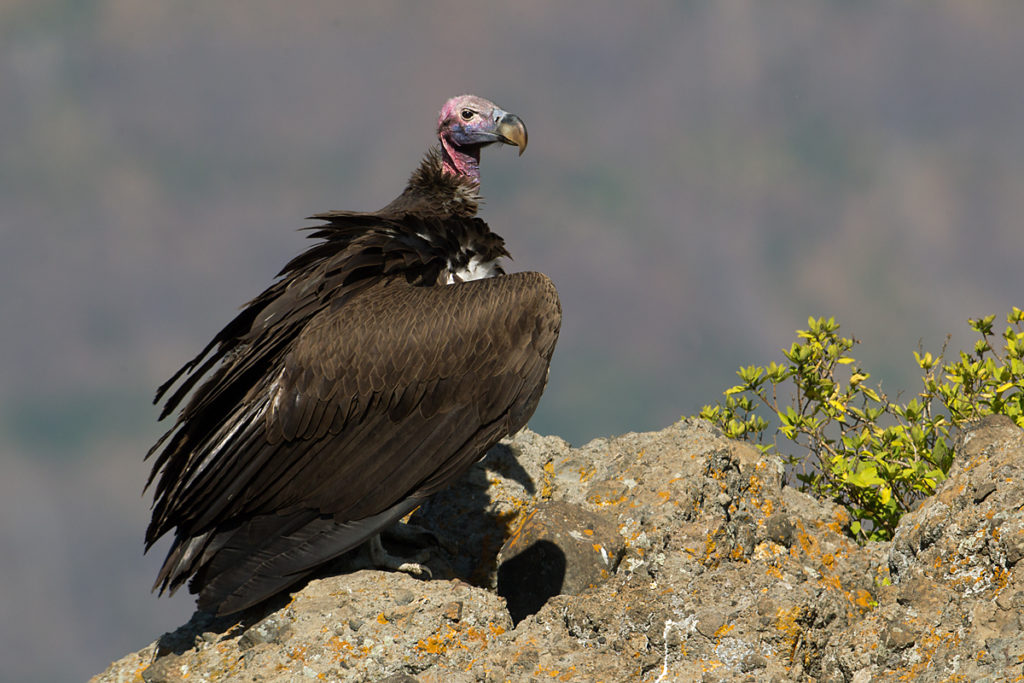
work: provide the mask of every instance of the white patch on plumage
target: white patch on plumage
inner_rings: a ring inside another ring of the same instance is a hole
[[[454,284],[458,282],[463,282],[493,277],[499,274],[499,265],[496,259],[488,261],[484,261],[477,255],[471,257],[468,263],[464,266],[452,271],[450,266],[447,280],[447,284]]]
[[[187,488],[192,485],[211,463],[215,461],[218,453],[234,440],[239,431],[262,419],[267,409],[267,402],[261,401],[246,407],[243,413],[233,422],[231,427],[217,441],[207,452],[199,466],[192,472],[185,484]]]
[[[283,388],[282,384],[284,373],[284,369],[283,367],[269,388],[270,404],[270,410],[272,415],[276,417],[279,410]]]

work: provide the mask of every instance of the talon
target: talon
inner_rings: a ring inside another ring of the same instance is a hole
[[[429,551],[423,550],[408,559],[395,556],[389,553],[384,549],[381,538],[381,534],[377,534],[369,539],[368,546],[370,558],[374,565],[378,567],[406,573],[419,577],[431,578],[432,574],[429,568],[421,563],[429,559]]]

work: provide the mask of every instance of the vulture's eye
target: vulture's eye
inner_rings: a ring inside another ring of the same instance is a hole
[[[475,113],[472,109],[463,109],[460,114],[462,119],[465,121],[468,121],[472,119]]]

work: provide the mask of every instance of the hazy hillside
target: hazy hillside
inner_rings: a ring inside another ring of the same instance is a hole
[[[19,616],[0,625],[0,679],[77,680],[181,621],[192,607],[188,598],[157,601],[147,593],[160,556],[140,557],[148,503],[139,493],[147,470],[140,458],[161,430],[148,404],[155,386],[186,360],[301,247],[303,216],[331,208],[375,209],[391,199],[432,139],[435,113],[447,96],[474,91],[523,116],[532,142],[522,159],[509,150],[488,150],[484,159],[485,217],[510,245],[516,269],[543,269],[559,285],[566,319],[547,394],[530,427],[581,442],[594,436],[661,426],[714,400],[740,364],[773,360],[809,315],[835,315],[864,344],[854,352],[891,389],[910,385],[917,340],[935,350],[949,331],[966,340],[965,318],[1023,305],[1024,212],[1024,5],[1005,3],[790,3],[782,10],[757,3],[517,3],[500,7],[382,2],[355,11],[333,2],[12,2],[0,4],[0,315],[1,320],[0,458],[0,611]]]

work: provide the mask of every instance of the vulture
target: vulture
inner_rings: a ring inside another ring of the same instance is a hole
[[[432,495],[452,482],[502,438],[523,428],[539,403],[560,328],[561,310],[556,288],[547,276],[536,272],[504,273],[500,260],[509,255],[502,239],[478,216],[481,148],[497,143],[526,148],[528,135],[523,120],[482,98],[466,94],[446,101],[437,122],[438,145],[429,150],[398,197],[377,212],[332,211],[314,215],[313,245],[287,263],[270,286],[252,300],[199,353],[158,389],[154,403],[164,402],[160,420],[179,409],[175,423],[146,455],[154,461],[145,489],[154,484],[152,515],[145,538],[147,552],[160,537],[173,532],[173,541],[153,588],[172,593],[187,581],[200,609],[224,616],[253,606],[292,586],[342,554],[377,536]]]

